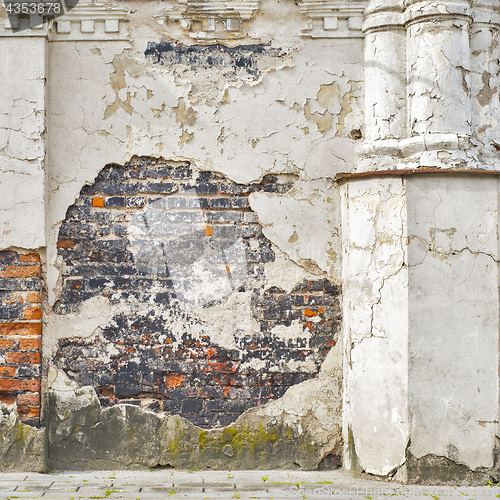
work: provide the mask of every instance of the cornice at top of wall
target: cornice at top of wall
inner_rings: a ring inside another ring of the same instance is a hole
[[[81,1],[70,10],[57,18],[47,20],[41,25],[39,15],[12,16],[0,24],[0,36],[38,36],[47,37],[50,41],[117,40],[129,40],[129,10],[109,2]]]

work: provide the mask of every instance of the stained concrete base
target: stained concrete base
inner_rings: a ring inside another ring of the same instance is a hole
[[[21,422],[18,416],[16,408],[13,406],[0,403],[0,471],[4,472],[13,471],[33,471],[40,472],[44,471],[46,467],[45,444],[45,430],[32,427]]]

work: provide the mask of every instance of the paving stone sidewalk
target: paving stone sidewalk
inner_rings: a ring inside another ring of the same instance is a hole
[[[121,499],[132,500],[165,499],[169,500],[186,499],[192,500],[229,499],[264,499],[268,500],[301,499],[379,499],[391,497],[436,500],[459,499],[491,500],[500,498],[499,486],[469,487],[441,487],[407,486],[391,483],[353,479],[338,471],[187,471],[168,469],[148,471],[132,471],[65,472],[44,474],[28,473],[0,473],[0,500],[32,498],[55,499]]]

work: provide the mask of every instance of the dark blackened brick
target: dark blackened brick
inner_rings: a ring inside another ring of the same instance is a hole
[[[0,318],[3,322],[12,321],[17,319],[21,317],[21,314],[23,310],[22,304],[3,304],[0,308]]]
[[[247,195],[253,192],[260,190],[260,186],[256,184],[244,185],[227,182],[221,182],[220,187],[220,192],[223,194],[233,194],[240,195],[245,194]]]
[[[139,165],[131,167],[128,171],[128,177],[134,179],[144,179],[147,177],[148,167],[145,165]]]
[[[92,195],[96,193],[97,193],[97,187],[93,184],[91,185],[86,185],[81,189],[80,194],[83,195]]]
[[[140,193],[159,193],[170,194],[178,192],[178,184],[170,182],[149,182],[144,184],[140,184],[138,191]]]
[[[247,197],[235,197],[231,199],[231,206],[234,208],[248,208],[249,206],[249,202]]]
[[[59,254],[63,261],[63,288],[53,311],[62,314],[77,311],[80,303],[93,296],[104,296],[114,305],[125,302],[141,304],[140,313],[134,309],[116,316],[93,339],[60,341],[56,357],[58,365],[81,384],[115,388],[113,397],[100,394],[107,404],[126,402],[147,405],[154,411],[163,410],[184,416],[197,426],[210,427],[230,424],[245,410],[281,396],[292,385],[312,377],[315,373],[301,373],[299,368],[283,372],[289,360],[314,362],[318,369],[338,335],[340,290],[327,280],[313,280],[299,284],[291,295],[277,288],[265,289],[265,264],[275,259],[274,252],[248,202],[248,194],[257,191],[286,192],[291,184],[280,182],[280,176],[266,176],[262,181],[247,185],[234,184],[215,172],[192,173],[189,163],[173,164],[155,158],[135,158],[124,167],[109,164],[68,212],[68,217],[61,226]],[[204,259],[212,264],[215,271],[219,265],[224,276],[233,274],[234,264],[241,259],[241,247],[245,250],[247,280],[238,287],[239,291],[252,290],[252,312],[261,329],[252,336],[236,336],[236,348],[230,349],[214,344],[208,335],[194,336],[192,330],[203,332],[204,326],[182,304],[184,294],[192,293],[194,285],[192,266]],[[159,259],[151,269],[135,263],[130,249],[141,243],[136,237],[130,241],[129,225],[149,209],[163,226],[154,240],[145,236],[143,243],[149,245],[159,242],[158,249],[144,259]],[[304,337],[284,338],[271,332],[275,326],[290,326],[295,320],[305,329]],[[257,371],[251,368],[254,359],[263,367]],[[108,362],[102,362],[104,352],[112,352]],[[164,238],[179,231],[178,238]]]
[[[199,413],[202,409],[202,401],[199,399],[195,399],[189,398],[184,400],[181,407],[183,412],[187,414],[190,413]]]
[[[213,198],[209,201],[211,209],[212,208],[230,208],[231,206],[231,200],[228,198]]]
[[[238,223],[242,222],[243,218],[243,214],[241,212],[233,211],[206,211],[207,223]]]
[[[192,170],[189,164],[185,164],[187,165],[179,166],[174,168],[171,174],[172,179],[189,179],[192,175]]]
[[[121,196],[116,196],[114,197],[108,197],[105,201],[105,206],[108,207],[124,207],[125,205],[125,198]]]
[[[207,400],[205,403],[205,408],[204,408],[206,412],[221,412],[225,411],[227,407],[224,403],[224,400],[218,399],[214,399],[216,400]]]
[[[139,395],[143,390],[142,386],[135,385],[131,382],[127,380],[129,378],[120,377],[121,373],[118,377],[118,381],[115,387],[115,395],[118,397],[122,397],[127,396],[127,397]]]
[[[265,184],[264,187],[264,192],[269,192],[273,193],[284,194],[288,192],[293,186],[294,185],[290,183],[286,184],[277,184],[273,183],[271,184]]]
[[[125,182],[103,181],[96,185],[98,193],[106,195],[125,195],[137,193],[139,184],[135,182]]]
[[[40,376],[40,365],[38,364],[33,364],[29,365],[19,366],[18,370],[17,371],[17,377],[20,378],[39,378]]]
[[[85,224],[65,223],[61,228],[59,232],[59,239],[71,239],[69,238],[78,239],[85,239],[94,238],[96,231],[94,227],[90,224]]]
[[[13,251],[4,251],[0,252],[0,264],[3,265],[10,265],[19,262],[17,253]]]
[[[214,173],[213,173],[209,171],[202,171],[198,173],[197,181],[198,183],[202,182],[206,182],[210,181],[215,177]]]
[[[217,183],[211,182],[202,182],[194,186],[197,194],[200,195],[213,194],[217,194],[219,191],[219,186]]]
[[[183,401],[174,399],[165,398],[162,403],[163,409],[165,411],[173,413],[181,413],[182,411],[182,407]]]
[[[36,291],[41,289],[41,282],[40,278],[0,278],[0,290],[25,291]]]
[[[142,196],[129,196],[125,198],[126,202],[126,206],[132,208],[141,208],[145,206],[146,199]]]
[[[173,174],[175,170],[173,167],[162,165],[163,166],[159,166],[155,169],[150,169],[148,173],[149,178],[150,177],[157,177],[165,179],[169,178],[173,178]]]

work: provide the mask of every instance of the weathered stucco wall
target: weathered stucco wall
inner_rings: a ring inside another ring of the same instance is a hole
[[[22,421],[43,427],[29,432],[6,405],[1,425],[10,430],[4,444],[13,451],[3,468],[21,467],[27,450],[46,450],[25,467],[148,467],[160,465],[244,468],[345,466],[349,470],[414,481],[460,479],[471,482],[497,477],[498,367],[498,208],[496,204],[499,139],[498,57],[500,18],[497,0],[317,1],[235,0],[95,3],[81,0],[68,14],[41,25],[36,18],[10,19],[2,11],[0,37],[6,56],[0,74],[3,91],[0,118],[1,264],[0,400],[16,407]],[[429,381],[439,381],[439,390],[431,391]],[[117,429],[116,440],[106,430]],[[40,360],[40,323],[43,327]]]
[[[356,172],[343,175],[344,357],[344,463],[346,468],[411,482],[451,481],[480,484],[498,476],[498,405],[499,397],[498,358],[499,327],[498,306],[498,146],[492,134],[498,134],[497,106],[499,99],[495,73],[500,22],[498,3],[478,1],[371,1],[365,11],[365,142],[360,148]]]
[[[17,47],[35,41],[44,51],[43,63],[45,120],[40,168],[45,167],[45,178],[36,183],[47,210],[37,229],[44,238],[28,244],[26,236],[1,240],[2,249],[42,247],[44,298],[42,425],[48,426],[49,463],[59,467],[66,463],[63,449],[76,449],[75,438],[86,449],[117,446],[116,442],[103,445],[99,419],[83,424],[76,416],[84,413],[78,386],[103,418],[111,413],[128,429],[130,414],[114,407],[125,403],[135,405],[134,422],[156,421],[154,435],[163,451],[143,463],[129,442],[132,456],[122,460],[119,449],[108,466],[190,465],[188,457],[215,467],[336,466],[340,463],[341,363],[338,351],[330,352],[339,340],[341,292],[339,191],[333,180],[337,172],[353,168],[354,146],[362,136],[362,41],[358,24],[342,19],[339,26],[353,38],[303,37],[309,26],[321,32],[324,23],[301,5],[266,1],[228,4],[216,13],[174,1],[162,3],[122,2],[103,6],[81,3],[34,38],[32,29],[7,40]],[[210,448],[210,458],[204,450],[204,435],[220,440],[220,431],[201,431],[192,424],[208,429],[230,425],[233,452]],[[173,450],[181,432],[198,452]],[[102,467],[102,460],[87,463],[84,450],[77,467]],[[4,222],[19,231],[19,214],[11,213]],[[85,436],[75,431],[82,426],[90,428]],[[61,425],[70,430],[68,439],[61,430]],[[59,409],[69,403],[69,412]]]

